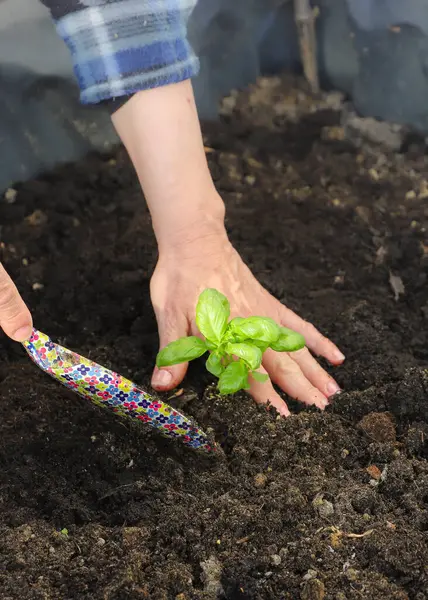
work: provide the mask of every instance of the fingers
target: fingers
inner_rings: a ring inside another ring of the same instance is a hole
[[[1,264],[0,265],[0,326],[7,335],[14,340],[20,342],[27,340],[31,336],[33,324],[31,314],[19,294],[18,290]]]
[[[296,331],[305,337],[306,344],[316,355],[325,357],[332,365],[340,365],[346,358],[334,343],[320,333],[312,324],[305,321],[289,309],[285,307],[281,307],[281,320],[283,325]]]
[[[250,376],[249,380],[250,382],[250,388],[249,392],[255,401],[260,404],[268,404],[274,406],[280,415],[286,417],[290,416],[290,412],[286,404],[275,390],[270,380],[262,383],[255,380]],[[266,374],[266,371],[262,366],[259,371]]]
[[[168,311],[160,312],[155,309],[158,326],[159,335],[160,349],[164,348],[169,343],[187,335],[189,327],[186,319],[183,314]],[[155,367],[152,378],[152,385],[155,390],[162,391],[167,391],[172,389],[178,385],[183,379],[186,373],[188,367],[188,363],[182,363],[180,364],[161,368]]]
[[[337,383],[319,364],[310,353],[307,348],[303,348],[303,349],[288,355],[292,360],[296,362],[304,376],[309,380],[309,382],[324,394],[328,398],[340,392],[340,387]]]
[[[263,364],[267,371],[271,380],[290,396],[295,399],[308,405],[313,405],[322,410],[328,405],[328,398],[316,387],[315,387],[302,371],[300,367],[289,355],[268,350],[264,355],[263,360]]]

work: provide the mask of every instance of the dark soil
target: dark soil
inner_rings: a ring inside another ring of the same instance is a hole
[[[206,145],[212,172],[228,206],[228,226],[232,240],[261,282],[274,294],[333,338],[347,354],[346,364],[335,373],[345,391],[324,414],[295,406],[296,415],[281,422],[244,396],[221,400],[198,364],[191,371],[174,403],[207,428],[213,428],[226,456],[211,460],[97,409],[60,387],[32,365],[21,346],[0,338],[1,413],[0,418],[0,598],[5,599],[190,600],[195,599],[428,600],[428,375],[425,368],[428,358],[428,203],[426,187],[427,157],[417,148],[396,156],[375,147],[355,148],[339,126],[339,107],[332,96],[317,103],[285,82],[272,80],[226,101],[222,123],[206,128]],[[157,333],[149,297],[149,280],[157,255],[148,215],[132,169],[122,149],[113,157],[92,157],[17,187],[16,202],[1,201],[1,259],[12,274],[34,314],[36,326],[56,340],[148,387],[157,347]]]

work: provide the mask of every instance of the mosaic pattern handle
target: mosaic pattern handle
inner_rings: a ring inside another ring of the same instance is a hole
[[[187,446],[207,452],[215,451],[215,445],[211,444],[206,435],[192,420],[160,400],[153,397],[125,378],[59,345],[52,342],[48,336],[34,329],[31,338],[22,344],[34,362],[44,371],[73,391],[100,407],[107,408],[118,415],[130,417],[152,426],[165,436],[179,439]]]

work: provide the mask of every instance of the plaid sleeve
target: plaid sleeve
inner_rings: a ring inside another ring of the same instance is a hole
[[[70,50],[81,93],[81,102],[88,104],[132,94],[139,91],[182,81],[197,74],[199,63],[187,39],[187,21],[198,0],[42,0],[50,10],[58,31]]]

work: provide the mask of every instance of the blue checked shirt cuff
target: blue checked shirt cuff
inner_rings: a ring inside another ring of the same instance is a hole
[[[197,0],[80,0],[76,9],[76,0],[67,0],[52,2],[45,0],[45,4],[50,5],[58,32],[68,46],[72,56],[75,71],[81,92],[81,101],[86,104],[98,103],[104,100],[126,96],[143,90],[179,82],[190,78],[198,73],[199,63],[187,39],[187,22]],[[69,12],[63,7],[72,4]]]

